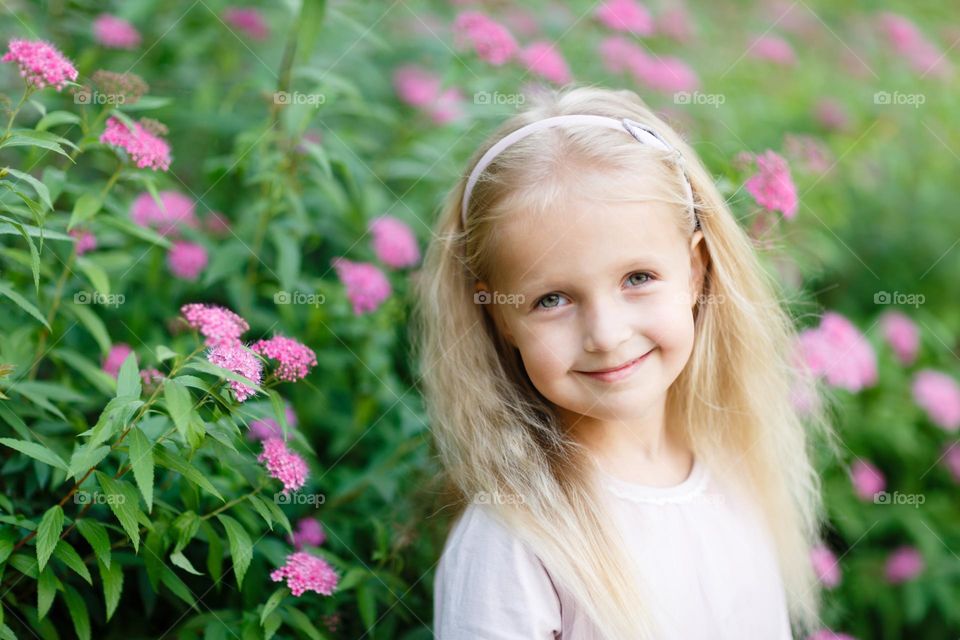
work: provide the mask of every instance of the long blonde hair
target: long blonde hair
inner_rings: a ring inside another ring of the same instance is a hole
[[[427,408],[444,473],[458,498],[458,512],[477,495],[494,492],[523,499],[490,501],[494,513],[534,550],[552,576],[582,605],[598,630],[609,640],[655,637],[646,594],[656,585],[645,585],[629,568],[622,541],[591,482],[590,463],[584,447],[568,435],[551,406],[527,378],[519,354],[500,334],[485,305],[474,303],[475,282],[492,274],[497,222],[521,201],[544,212],[569,181],[584,179],[573,167],[577,161],[610,173],[650,176],[678,205],[684,201],[682,182],[666,156],[619,133],[599,127],[555,128],[523,139],[499,154],[472,191],[466,229],[460,225],[460,205],[467,177],[481,156],[502,137],[531,122],[555,115],[592,114],[631,119],[652,127],[684,156],[708,257],[703,289],[694,308],[695,342],[690,359],[667,393],[666,423],[711,469],[749,486],[772,533],[794,628],[803,635],[817,627],[820,594],[808,552],[817,541],[822,514],[819,479],[811,461],[813,432],[831,435],[824,403],[814,402],[802,413],[792,399],[799,389],[809,399],[820,387],[799,374],[793,358],[796,330],[755,250],[692,148],[633,92],[590,86],[571,86],[530,96],[530,106],[505,122],[477,149],[443,206],[416,285],[415,341]],[[695,221],[683,205],[676,207],[679,224],[692,234]]]

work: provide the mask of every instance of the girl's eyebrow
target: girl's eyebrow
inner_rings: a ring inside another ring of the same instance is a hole
[[[631,269],[658,269],[661,263],[658,256],[652,254],[648,255],[635,256],[622,263],[618,267],[614,267],[612,271],[613,275],[619,275]],[[534,277],[534,279],[524,279],[519,284],[519,288],[531,290],[547,289],[551,289],[560,287],[564,277],[548,277],[538,278]]]

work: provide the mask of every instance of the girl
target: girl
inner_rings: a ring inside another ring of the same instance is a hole
[[[787,639],[816,627],[819,593],[808,557],[822,517],[818,478],[811,464],[809,427],[830,435],[817,387],[793,365],[794,329],[749,241],[691,147],[632,92],[587,86],[534,95],[531,107],[508,120],[478,149],[444,207],[418,283],[417,344],[426,400],[442,464],[458,497],[455,523],[442,552],[434,582],[435,632],[440,640],[495,639]]]

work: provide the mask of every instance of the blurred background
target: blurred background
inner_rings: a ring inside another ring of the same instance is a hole
[[[0,272],[0,430],[11,437],[27,426],[68,458],[75,439],[113,396],[101,373],[113,374],[131,351],[143,368],[165,369],[165,345],[190,351],[177,328],[178,309],[191,301],[223,305],[248,320],[252,340],[283,330],[315,351],[317,364],[302,382],[279,388],[311,471],[306,485],[322,502],[282,504],[283,513],[341,576],[335,593],[270,596],[276,586],[269,576],[290,545],[247,505],[236,516],[249,531],[251,560],[241,587],[211,568],[234,542],[201,535],[183,550],[191,573],[176,559],[123,554],[121,588],[65,570],[37,594],[3,583],[4,634],[22,637],[148,637],[431,638],[433,572],[450,522],[410,345],[411,288],[440,203],[483,138],[537,91],[576,82],[633,89],[695,147],[778,281],[802,329],[802,354],[829,387],[842,458],[820,457],[830,527],[811,560],[825,586],[824,637],[952,639],[960,634],[960,303],[960,218],[954,213],[960,137],[957,126],[960,13],[955,3],[796,2],[536,1],[219,2],[91,2],[1,0],[0,46],[17,39],[52,43],[78,72],[69,83],[24,95],[23,56],[0,63],[0,100],[10,122],[0,146]],[[10,548],[64,492],[53,490],[47,467],[6,448],[1,469],[3,548]],[[136,166],[137,152],[101,138],[109,116],[141,126],[169,146],[168,167]],[[239,425],[266,418],[272,402],[256,396],[235,413]],[[180,579],[152,583],[151,561],[175,573]],[[30,575],[4,552],[5,575]],[[191,499],[172,492],[170,502],[182,509]],[[228,475],[212,461],[207,473]]]

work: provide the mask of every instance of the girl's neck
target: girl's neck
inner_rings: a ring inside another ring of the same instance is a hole
[[[643,419],[632,421],[604,421],[580,415],[563,414],[571,436],[588,450],[598,465],[608,474],[625,481],[652,486],[674,486],[688,477],[693,465],[692,451],[665,424],[662,410],[649,412]]]

